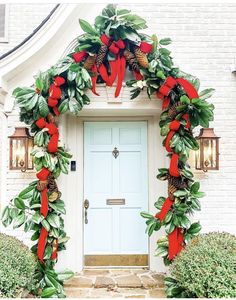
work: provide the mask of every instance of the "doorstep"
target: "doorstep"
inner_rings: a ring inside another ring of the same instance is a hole
[[[164,274],[157,273],[144,268],[142,269],[85,269],[80,273],[76,275],[65,283],[65,290],[68,298],[165,298]]]

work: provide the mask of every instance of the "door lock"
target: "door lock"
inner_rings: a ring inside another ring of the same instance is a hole
[[[84,201],[85,215],[85,224],[88,224],[88,215],[89,201],[90,200],[86,199]]]

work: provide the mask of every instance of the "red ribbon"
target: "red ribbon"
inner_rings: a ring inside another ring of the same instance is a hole
[[[45,217],[47,216],[48,212],[48,202],[47,193],[48,189],[46,187],[41,193],[41,203],[40,214],[44,216]]]
[[[143,78],[142,73],[141,75],[140,71],[135,71],[134,69],[133,73],[134,72],[135,79],[138,80],[142,80]]]
[[[125,57],[122,56],[120,59],[118,55],[118,78],[117,85],[115,93],[115,97],[118,97],[119,96],[122,85],[123,80],[125,75],[125,71],[126,63]]]
[[[173,201],[168,197],[165,201],[162,207],[160,212],[155,215],[155,218],[158,218],[160,221],[164,220],[164,219],[169,211],[173,203]]]
[[[48,144],[48,152],[52,153],[56,153],[58,151],[58,147],[59,135],[58,129],[54,123],[47,123],[44,118],[41,118],[36,121],[36,125],[40,128],[47,128],[48,130],[48,134],[52,136],[51,137]],[[58,113],[59,115],[59,112]]]
[[[176,177],[180,177],[179,168],[178,170],[178,165],[179,155],[177,153],[173,153],[171,157],[170,164],[169,172],[171,176]]]
[[[97,74],[97,68],[95,63],[92,68],[91,67],[91,71],[95,74],[91,77],[92,83],[92,90],[93,94],[97,95],[98,96],[100,95],[96,92],[96,88]]]
[[[145,53],[150,53],[152,50],[152,45],[146,42],[142,41],[140,45],[140,50]]]
[[[43,262],[44,262],[43,258],[44,256],[44,252],[46,244],[47,237],[48,235],[48,231],[42,226],[40,233],[40,234],[38,242],[37,255],[40,261]]]
[[[47,179],[50,173],[50,172],[47,168],[43,167],[36,175],[39,180],[43,181]]]
[[[75,62],[78,63],[82,61],[82,60],[88,56],[88,53],[86,51],[83,51],[75,53],[72,55]]]
[[[169,259],[169,260],[173,260],[173,259],[183,248],[183,236],[182,229],[180,228],[176,228],[168,235],[169,247],[168,251]]]

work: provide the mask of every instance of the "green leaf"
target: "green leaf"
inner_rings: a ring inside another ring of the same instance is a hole
[[[200,232],[201,228],[201,226],[198,222],[196,223],[191,224],[191,225],[187,231],[188,233],[192,235],[196,235]]]
[[[168,45],[173,41],[169,38],[164,38],[160,40],[159,43],[159,44],[164,45]]]
[[[159,70],[156,74],[157,77],[163,79],[163,80],[166,79],[166,76],[165,76],[163,71],[161,70]]]
[[[184,197],[188,195],[188,191],[186,190],[176,190],[178,191],[174,192],[174,196],[177,197]]]
[[[189,228],[191,224],[189,219],[185,216],[184,215],[180,217],[180,223],[182,227],[188,229]]]
[[[60,219],[58,215],[54,214],[50,214],[47,216],[47,220],[50,225],[55,228],[59,228],[60,226]]]
[[[39,110],[40,114],[42,117],[46,117],[48,115],[49,111],[48,105],[45,98],[44,97],[40,95],[38,99],[39,105]]]
[[[35,186],[37,182],[33,185],[30,185],[26,188],[20,192],[19,197],[23,199],[27,199],[28,198],[27,194],[29,194],[34,188],[35,190]]]
[[[153,218],[153,215],[149,214],[151,213],[145,212],[141,212],[140,215],[144,218],[148,219]]]
[[[81,27],[82,30],[87,33],[94,35],[98,35],[98,32],[86,21],[82,19],[79,19],[79,23]]]
[[[202,91],[199,93],[199,97],[203,100],[210,98],[213,94],[215,90],[216,89],[210,88],[208,89],[206,89]]]
[[[200,183],[199,182],[195,182],[195,183],[191,185],[190,192],[193,193],[197,193],[199,191],[200,187]]]
[[[50,230],[50,226],[47,220],[45,219],[44,218],[41,222],[42,226],[48,231]]]
[[[23,200],[20,198],[18,197],[14,199],[14,203],[17,208],[20,209],[24,210],[25,209],[25,205]]]
[[[58,280],[62,281],[63,282],[67,280],[68,280],[74,276],[74,272],[73,272],[69,270],[66,270],[62,272],[58,272],[57,274]]]
[[[68,100],[65,100],[62,102],[61,103],[58,108],[58,109],[61,115],[62,114],[63,114],[69,110],[69,104]]]
[[[14,229],[20,227],[26,220],[27,219],[25,214],[26,213],[22,212],[14,219],[14,225],[13,227]]]
[[[183,97],[182,95],[180,99],[181,103],[186,104],[190,104],[190,99],[185,95],[183,95]]]
[[[57,291],[55,287],[47,287],[43,289],[41,295],[42,298],[49,298],[56,294],[56,290]]]
[[[37,224],[39,224],[43,219],[43,215],[42,217],[38,211],[36,211],[31,220],[33,220],[31,221]]]
[[[168,255],[168,248],[166,247],[158,247],[155,252],[156,257],[157,256],[164,257]]]

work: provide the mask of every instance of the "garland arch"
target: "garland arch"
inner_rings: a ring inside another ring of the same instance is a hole
[[[56,273],[54,269],[59,251],[64,250],[68,238],[64,230],[64,224],[62,216],[65,212],[65,206],[58,188],[56,181],[61,172],[68,174],[69,160],[71,156],[65,149],[59,139],[59,133],[57,123],[59,116],[69,111],[75,115],[79,115],[79,111],[90,102],[85,90],[91,89],[93,93],[97,95],[96,84],[104,82],[110,87],[117,81],[115,97],[119,96],[127,67],[133,74],[135,78],[125,83],[131,88],[131,99],[136,98],[142,90],[146,90],[149,98],[156,94],[156,101],[162,101],[162,113],[160,117],[160,131],[164,139],[163,144],[170,159],[169,168],[163,168],[159,169],[158,179],[168,181],[168,197],[159,197],[155,204],[157,211],[155,215],[145,212],[141,213],[142,217],[146,218],[147,232],[150,235],[164,226],[166,235],[157,241],[157,255],[161,255],[164,259],[165,264],[169,264],[191,238],[199,233],[201,227],[199,223],[191,223],[189,216],[196,210],[200,210],[200,204],[198,199],[204,195],[199,189],[200,185],[193,180],[193,175],[187,162],[190,150],[198,150],[198,144],[193,135],[193,129],[198,126],[209,127],[209,121],[213,121],[213,112],[214,106],[205,100],[213,94],[213,89],[206,89],[199,93],[199,80],[195,77],[179,70],[173,63],[170,51],[163,46],[170,44],[171,40],[167,37],[158,41],[156,35],[149,37],[137,31],[147,27],[145,20],[126,9],[120,9],[113,5],[108,5],[96,19],[93,27],[84,20],[80,20],[80,25],[85,34],[79,37],[75,50],[45,72],[40,72],[35,78],[35,83],[33,87],[16,88],[13,93],[20,111],[20,120],[30,126],[31,132],[34,136],[34,148],[32,152],[37,178],[16,197],[11,202],[3,211],[2,221],[5,226],[12,224],[16,228],[24,225],[24,230],[33,232],[31,240],[36,242],[32,249],[38,259],[38,277],[40,284],[41,297],[64,296],[63,287],[63,280],[71,274]]]

